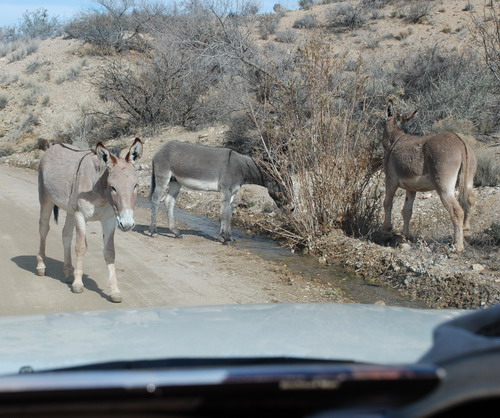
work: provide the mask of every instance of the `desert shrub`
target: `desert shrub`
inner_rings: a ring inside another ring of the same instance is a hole
[[[477,153],[477,170],[474,182],[475,186],[482,186],[495,187],[500,184],[500,164],[498,160],[498,156],[494,154],[489,153],[484,150],[479,150]]]
[[[83,69],[87,64],[87,62],[84,58],[80,62],[72,66],[63,73],[58,76],[55,80],[56,84],[61,84],[67,81],[74,81],[78,79]]]
[[[258,29],[261,39],[268,40],[269,36],[275,33],[277,28],[279,24],[279,15],[268,14],[264,14],[259,17],[258,25]]]
[[[373,139],[375,126],[372,122],[370,102],[365,93],[366,78],[360,62],[353,73],[345,73],[346,59],[334,55],[330,45],[316,40],[309,42],[298,50],[294,60],[293,74],[286,70],[275,74],[274,88],[269,91],[268,100],[257,108],[251,110],[260,138],[261,162],[272,176],[284,186],[285,199],[289,204],[283,208],[288,220],[286,235],[300,245],[312,246],[315,238],[340,227],[349,234],[369,236],[376,228],[381,199],[372,179],[379,163]]]
[[[285,16],[287,11],[286,12],[286,8],[281,5],[282,4],[277,3],[273,5],[273,10],[279,17],[280,18]]]
[[[327,24],[329,28],[336,30],[346,30],[350,31],[362,27],[366,23],[367,17],[365,8],[359,6],[345,5],[339,5],[341,6],[336,6],[328,10],[327,15]]]
[[[410,127],[414,133],[423,134],[430,133],[432,125],[437,121],[449,118],[457,120],[468,120],[472,122],[478,132],[486,134],[495,131],[500,125],[498,114],[500,110],[499,90],[492,75],[485,71],[484,66],[477,54],[473,51],[464,52],[448,51],[437,46],[423,49],[418,53],[409,56],[396,63],[395,70],[394,85],[405,93],[401,97],[411,103],[410,107],[416,107],[419,112],[418,117],[414,118]]]
[[[413,32],[414,31],[410,28],[408,28],[408,29],[400,31],[398,34],[399,35],[394,36],[394,38],[401,41],[402,40],[404,40],[410,36]]]
[[[474,9],[475,8],[474,4],[469,1],[465,4],[465,5],[463,9],[463,11],[470,11]]]
[[[147,13],[135,12],[136,2],[133,0],[95,0],[102,8],[91,11],[82,12],[66,25],[65,30],[68,36],[83,40],[97,47],[102,53],[106,54],[115,51],[119,52],[134,49],[144,49],[144,39],[139,35],[142,33],[144,25],[153,17]]]
[[[50,61],[41,61],[37,59],[27,64],[24,72],[27,74],[32,74],[36,72],[42,67],[45,65],[50,65]]]
[[[9,100],[8,96],[4,93],[0,93],[0,109],[4,109],[7,105]]]
[[[237,13],[233,8],[222,9],[224,2],[220,0],[220,8],[214,8],[212,2],[187,1],[182,10],[165,17],[165,22],[150,33],[150,48],[146,54],[130,56],[114,56],[107,59],[107,64],[96,81],[101,97],[113,105],[110,117],[126,119],[132,126],[148,126],[154,129],[160,125],[180,125],[190,128],[201,126],[223,119],[229,111],[238,109],[228,109],[235,100],[235,96],[244,90],[243,68],[256,69],[260,65],[255,58],[255,49],[251,43],[259,17],[252,14]]]
[[[0,145],[0,157],[6,157],[11,155],[15,153],[15,150],[11,143],[3,143],[1,144]]]
[[[286,30],[280,31],[276,33],[275,39],[277,42],[288,43],[293,43],[297,40],[297,35],[295,31],[291,29]]]
[[[485,232],[492,240],[495,246],[496,245],[500,245],[500,223],[496,222],[492,222],[492,223],[489,228],[486,229]]]
[[[299,0],[298,3],[300,9],[306,10],[310,10],[314,4],[314,0]]]
[[[488,8],[486,4],[481,13],[471,13],[471,20],[470,31],[476,44],[482,52],[483,56],[488,68],[497,81],[497,87],[500,86],[500,0],[491,0]]]
[[[362,0],[360,3],[362,6],[368,9],[381,9],[385,7],[391,0]]]
[[[424,0],[418,1],[411,1],[409,5],[404,9],[404,20],[410,23],[416,24],[421,23],[428,18],[435,6],[433,0],[428,1]]]
[[[52,37],[60,35],[62,32],[62,26],[57,17],[49,18],[47,9],[41,8],[31,12],[27,10],[23,15],[22,21],[19,25],[19,32],[23,37],[28,38],[46,39]]]
[[[37,51],[39,46],[39,42],[34,40],[17,40],[17,41],[10,43],[10,54],[8,57],[8,62],[10,63],[22,60],[27,56]]]
[[[310,29],[316,27],[318,23],[317,24],[317,20],[314,15],[307,14],[302,17],[296,20],[293,24],[293,28],[301,28]]]

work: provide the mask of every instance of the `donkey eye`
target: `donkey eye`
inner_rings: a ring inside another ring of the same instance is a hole
[[[112,192],[115,193],[117,192],[116,188],[112,186],[110,187]]]

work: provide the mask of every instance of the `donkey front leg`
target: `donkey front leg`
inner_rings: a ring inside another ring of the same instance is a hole
[[[416,196],[416,192],[407,190],[406,195],[404,206],[402,212],[403,219],[404,223],[403,230],[403,236],[408,239],[410,234],[409,229],[410,221],[412,216],[412,212],[414,201]]]
[[[65,276],[66,282],[69,282],[74,271],[72,263],[71,247],[74,229],[75,227],[75,218],[74,214],[66,213],[66,219],[65,224],[63,228],[62,234],[62,238],[64,250],[64,262],[63,271]]]
[[[103,252],[105,261],[108,269],[108,281],[110,289],[110,300],[115,303],[119,303],[122,302],[122,297],[118,287],[115,268],[115,259],[114,236],[116,225],[116,217],[111,217],[101,221],[103,233],[104,248]]]
[[[386,193],[383,205],[384,207],[384,215],[383,234],[385,238],[391,238],[393,234],[392,227],[392,209],[394,196],[398,188],[397,184],[393,185],[386,183]]]
[[[82,213],[76,212],[74,216],[75,220],[76,228],[76,242],[75,246],[76,258],[76,268],[74,271],[74,279],[72,285],[72,291],[75,293],[79,293],[83,292],[83,283],[82,279],[83,273],[83,261],[87,250],[86,231],[86,222]]]
[[[231,190],[225,190],[221,192],[221,208],[220,213],[221,223],[220,234],[220,238],[223,244],[233,241],[231,234],[231,227],[232,209],[234,197],[236,192],[231,193]]]
[[[176,238],[182,238],[182,235],[179,230],[176,226],[176,223],[174,215],[174,210],[177,197],[182,186],[179,182],[175,181],[170,181],[167,196],[165,202],[166,209],[169,225],[170,231],[174,234]]]
[[[52,202],[49,204],[42,204],[40,209],[39,230],[40,238],[39,247],[39,251],[37,255],[37,265],[36,269],[39,276],[44,276],[46,269],[45,261],[46,255],[46,240],[50,227],[50,217],[52,212],[53,206]]]

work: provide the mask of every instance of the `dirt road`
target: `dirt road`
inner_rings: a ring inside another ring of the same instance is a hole
[[[85,259],[83,280],[85,288],[83,294],[73,294],[62,273],[63,252],[61,234],[65,214],[62,210],[59,225],[52,220],[47,245],[47,277],[36,276],[36,255],[38,248],[38,214],[37,177],[35,171],[0,165],[1,254],[0,259],[0,316],[13,315],[146,307],[281,302],[298,302],[336,300],[331,291],[322,287],[315,287],[300,278],[292,278],[284,267],[232,246],[223,246],[211,237],[189,229],[185,230],[183,240],[175,239],[168,235],[166,229],[160,229],[160,235],[152,239],[146,232],[149,221],[149,211],[143,208],[137,208],[135,216],[137,225],[135,230],[125,233],[117,230],[115,239],[117,276],[123,299],[122,304],[113,304],[108,299],[107,272],[102,254],[102,240],[99,222],[89,222],[88,227],[88,251]],[[160,218],[160,225],[166,221]]]

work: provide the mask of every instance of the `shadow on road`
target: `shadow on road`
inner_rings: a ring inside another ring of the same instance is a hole
[[[216,242],[220,242],[219,240],[212,236],[202,231],[197,231],[189,229],[178,229],[182,235],[189,235],[202,237],[210,241]],[[132,231],[139,233],[144,236],[150,237],[149,226],[137,224]],[[174,234],[171,232],[169,228],[161,227],[157,227],[157,236],[165,236],[171,238],[175,238]]]
[[[45,261],[46,267],[46,277],[56,280],[64,284],[71,290],[71,282],[67,283],[63,271],[63,262],[47,257]],[[36,257],[32,255],[15,256],[11,260],[19,267],[37,276],[38,276],[36,269]],[[105,293],[103,291],[94,280],[88,277],[88,275],[84,274],[82,279],[85,289],[96,293],[103,298],[109,301],[110,300],[109,296]]]

